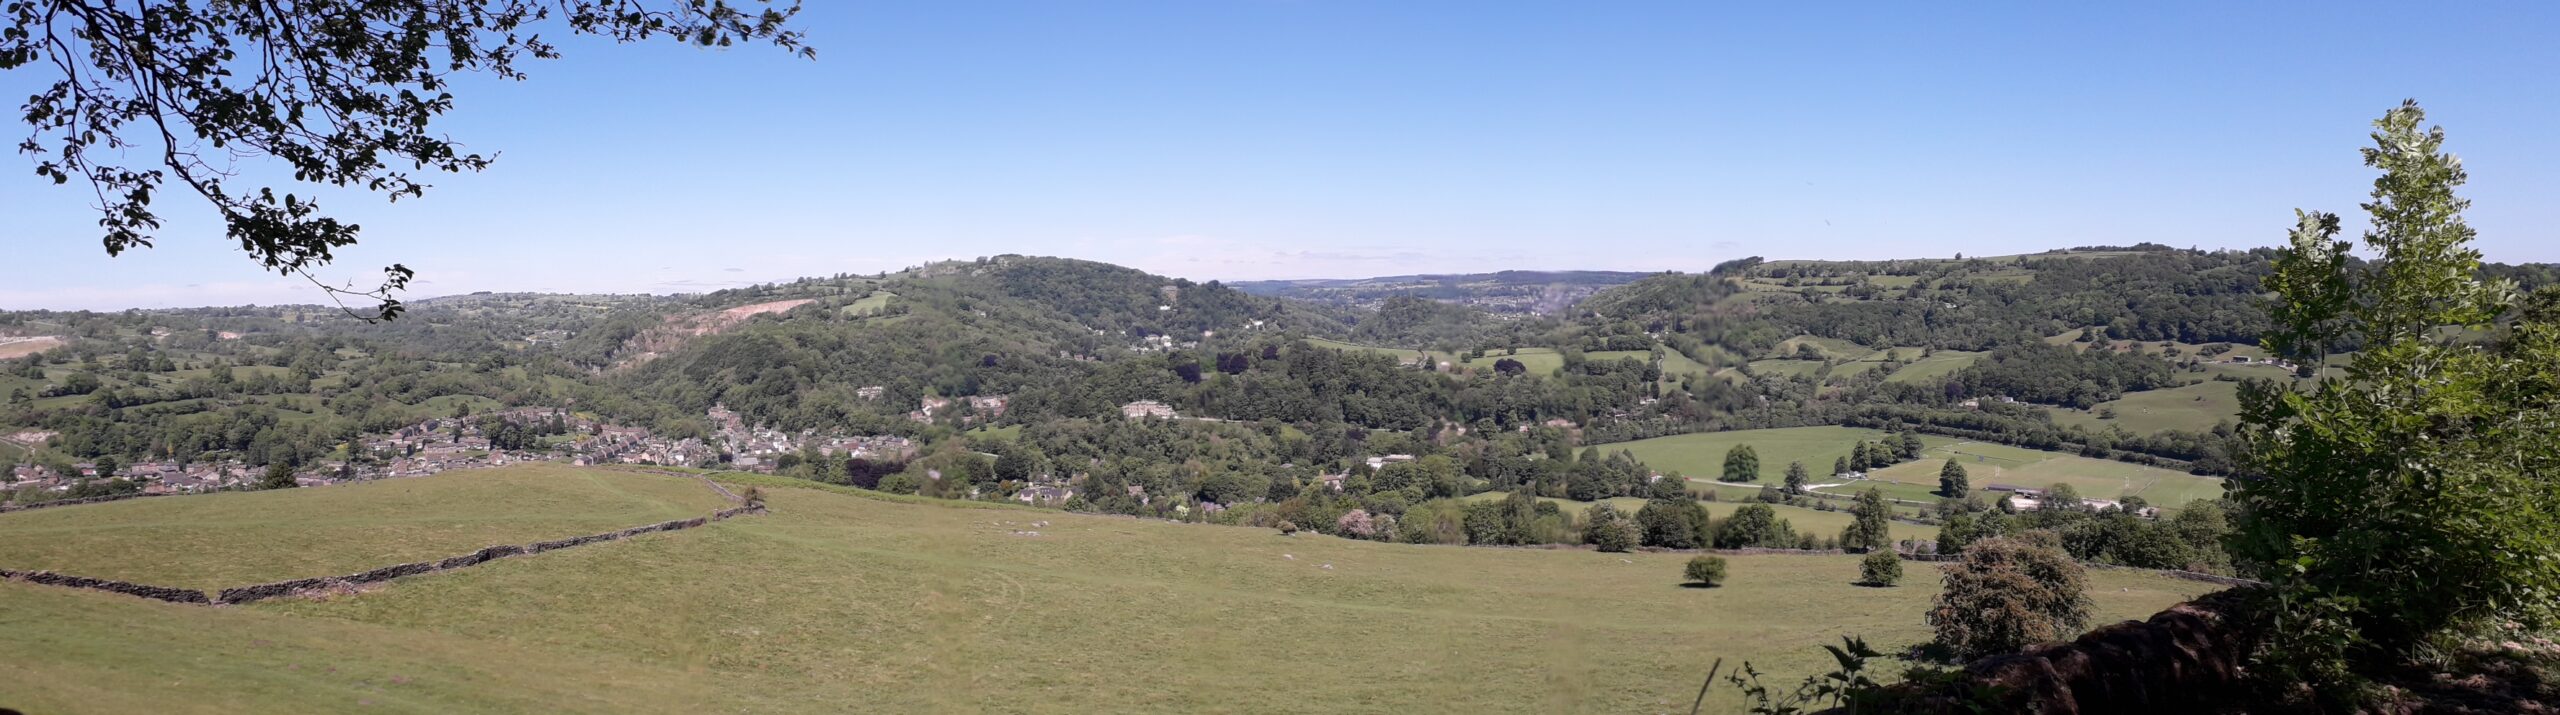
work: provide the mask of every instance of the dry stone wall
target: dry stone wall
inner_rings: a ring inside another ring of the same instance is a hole
[[[394,565],[345,576],[297,579],[223,589],[212,602],[226,605],[244,603],[307,592],[382,582],[404,577],[464,568],[514,556],[540,553],[596,543],[624,539],[648,533],[696,528],[711,522],[765,511],[760,505],[723,510],[710,516],[656,523],[609,532],[522,545],[500,545],[445,559]]]
[[[609,532],[522,545],[497,545],[445,559],[391,565],[348,575],[294,579],[222,589],[210,597],[205,591],[158,586],[45,572],[0,569],[0,578],[47,585],[107,591],[177,603],[223,605],[241,604],[302,593],[343,588],[468,567],[508,557],[545,552],[659,532],[696,528],[711,522],[766,512],[762,505],[749,505],[718,511],[708,516],[662,522]]]
[[[131,493],[94,497],[58,500],[20,504],[14,503],[0,505],[0,513],[31,510],[54,507],[82,505],[149,497],[168,496],[164,494],[135,492]]]
[[[176,603],[205,604],[209,602],[204,591],[157,586],[55,573],[48,571],[19,571],[0,569],[0,579],[14,580],[53,586],[99,590]]]

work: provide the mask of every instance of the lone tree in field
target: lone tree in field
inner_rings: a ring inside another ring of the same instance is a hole
[[[1750,445],[1742,444],[1730,449],[1724,459],[1721,481],[1730,482],[1744,482],[1755,481],[1758,477],[1760,465],[1756,452]]]
[[[1784,486],[1786,494],[1791,496],[1803,494],[1809,481],[1809,472],[1800,461],[1790,462],[1785,474]]]
[[[1965,660],[2013,652],[2029,645],[2068,638],[2078,633],[2087,623],[2090,605],[2083,568],[2062,551],[2049,532],[2032,532],[2030,536],[1990,538],[1970,545],[1959,561],[1943,567],[1945,585],[1926,617],[1938,643]]]
[[[1702,555],[1694,557],[1685,564],[1684,577],[1688,583],[1706,587],[1717,587],[1723,585],[1727,575],[1727,562],[1723,557],[1717,556]]]
[[[1835,458],[1833,476],[1837,476],[1844,475],[1851,471],[1848,459],[1846,456]]]
[[[1880,587],[1889,587],[1897,585],[1903,576],[1901,557],[1890,550],[1880,550],[1869,554],[1861,560],[1860,566],[1861,584]]]
[[[1939,473],[1940,487],[1940,495],[1961,500],[1969,490],[1969,477],[1964,467],[1953,458],[1949,458],[1943,465]]]
[[[275,462],[269,464],[258,483],[258,489],[275,489],[294,488],[299,486],[295,478],[293,465],[286,462]]]
[[[1885,547],[1889,542],[1890,507],[1878,489],[1871,487],[1857,496],[1850,510],[1853,520],[1849,526],[1845,527],[1840,537],[1841,548],[1854,552],[1864,551]]]
[[[335,297],[348,294],[377,302],[361,319],[389,319],[403,310],[394,296],[413,276],[409,268],[392,264],[376,289],[332,288],[309,273],[359,238],[360,227],[328,217],[307,193],[238,181],[238,159],[272,159],[291,169],[294,181],[317,187],[354,187],[395,199],[421,196],[427,188],[411,171],[478,172],[493,161],[434,130],[432,121],[456,106],[453,84],[470,73],[521,81],[521,61],[561,56],[539,33],[548,27],[630,43],[661,37],[708,47],[758,41],[813,58],[800,33],[784,28],[799,5],[739,9],[726,0],[301,0],[292,3],[26,0],[0,3],[0,71],[27,70],[40,88],[20,107],[31,133],[18,147],[36,160],[36,173],[59,184],[85,182],[98,212],[107,254],[151,246],[163,222],[153,202],[170,184],[207,202],[223,218],[228,237],[266,270],[305,277]]]
[[[2358,345],[2341,378],[2321,377],[2306,390],[2290,384],[2245,384],[2231,552],[2239,566],[2272,583],[2284,628],[2275,629],[2264,662],[2327,693],[2358,691],[2357,671],[2393,667],[2432,642],[2516,624],[2536,629],[2560,618],[2560,474],[2560,290],[2546,287],[2518,306],[2509,283],[2480,279],[2480,254],[2468,246],[2474,234],[2460,215],[2469,203],[2454,193],[2467,174],[2413,101],[2377,119],[2364,163],[2382,173],[2363,208],[2371,215],[2360,264],[2349,259],[2356,242],[2338,239],[2338,216],[2297,211],[2298,223],[2265,285],[2277,295],[2266,343],[2274,353],[2313,369],[2342,346]],[[2444,327],[2488,327],[2512,310],[2514,318],[2499,341],[2452,340]]]

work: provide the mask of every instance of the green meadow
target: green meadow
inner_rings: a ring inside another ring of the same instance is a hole
[[[1987,492],[1988,485],[1997,484],[2043,489],[2055,484],[2069,484],[2084,497],[2113,500],[2137,495],[2153,505],[2171,509],[2191,501],[2220,498],[2224,490],[2222,479],[2154,467],[1981,442],[1964,442],[1932,447],[1921,460],[1870,472],[1869,480],[1935,489],[1942,464],[1951,457],[1964,466],[1973,492],[1995,500],[1998,495]]]
[[[2101,430],[2114,425],[2139,435],[2171,430],[2198,432],[2208,431],[2221,422],[2237,422],[2240,407],[2238,397],[2239,383],[2230,381],[2205,381],[2177,387],[2129,393],[2116,400],[2100,403],[2094,410],[2053,409],[2051,413],[2055,422],[2066,425],[2077,425]],[[2110,411],[2113,418],[2100,417]]]
[[[1973,364],[1988,354],[1987,352],[1974,352],[1947,350],[1939,350],[1910,362],[1886,378],[1886,382],[1903,383],[1924,382],[1945,377]]]
[[[1880,430],[1835,426],[1819,426],[1685,434],[1597,446],[1605,452],[1629,451],[1654,470],[1666,473],[1677,472],[1692,478],[1712,480],[1721,476],[1726,453],[1737,445],[1749,444],[1760,459],[1759,483],[1781,483],[1788,463],[1800,460],[1818,482],[1828,477],[1836,460],[1849,456],[1857,442],[1878,440],[1890,434]],[[1922,435],[1924,444],[1934,446],[1955,441],[1947,438]]]
[[[455,556],[492,545],[530,543],[708,514],[727,505],[719,495],[695,479],[538,464],[292,490],[149,498],[99,505],[32,510],[0,517],[0,567],[58,572],[175,587],[210,589],[297,578],[346,574],[392,564]]]
[[[1724,588],[1680,587],[1681,554],[1396,545],[1228,527],[882,498],[762,480],[774,513],[379,584],[360,593],[215,608],[166,604],[118,595],[0,581],[0,693],[27,713],[392,712],[396,713],[991,712],[1684,712],[1710,662],[1749,662],[1789,683],[1830,663],[1818,646],[1858,633],[1889,652],[1927,639],[1920,616],[1938,586],[1922,564],[1901,588],[1859,588],[1856,556],[1736,556]],[[367,507],[340,499],[389,492],[334,488],[239,494],[273,518],[235,526],[244,542],[283,541]],[[2140,572],[2091,571],[2098,623],[2146,616],[2212,587]],[[210,562],[259,558],[241,549],[200,547],[148,500],[59,509],[89,522],[165,534],[161,547]],[[583,516],[542,524],[541,514],[499,498],[434,500],[549,533],[587,530]],[[343,538],[294,543],[332,564],[370,559],[381,547]],[[125,570],[138,559],[119,548],[75,548],[66,571]],[[489,476],[459,473],[406,480],[425,490],[474,489]],[[595,471],[596,480],[646,482],[643,475]],[[1732,694],[1719,691],[1707,710],[1734,710]],[[80,546],[92,534],[65,531],[50,538]]]
[[[2156,506],[2173,507],[2193,500],[2218,498],[2222,492],[2222,480],[2166,469],[2060,453],[1921,434],[1925,449],[1921,459],[1870,472],[1868,482],[1825,489],[1829,493],[1852,494],[1872,485],[1893,498],[1924,502],[1936,499],[1937,473],[1950,457],[1966,467],[1972,492],[1996,499],[1985,490],[1993,483],[2041,489],[2056,483],[2070,484],[2085,497],[2107,499],[2139,495]],[[1803,461],[1817,485],[1828,481],[1835,461],[1849,455],[1857,442],[1879,440],[1890,434],[1879,430],[1834,426],[1820,426],[1685,434],[1598,446],[1605,451],[1628,450],[1654,470],[1707,480],[1719,478],[1726,453],[1737,445],[1750,444],[1760,459],[1759,484],[1780,484],[1789,461]]]

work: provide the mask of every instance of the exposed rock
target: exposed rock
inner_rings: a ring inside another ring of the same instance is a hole
[[[2070,642],[2045,644],[2017,654],[1985,658],[1965,667],[1961,683],[1992,688],[1997,702],[1987,704],[1991,712],[2040,713],[2054,715],[2092,715],[2110,713],[2220,712],[2242,693],[2245,661],[2262,634],[2241,614],[2250,590],[2233,588],[2163,610],[2146,621],[2128,621],[2094,630]],[[1955,693],[1903,691],[1895,694],[1916,699],[1916,712],[1965,711]]]

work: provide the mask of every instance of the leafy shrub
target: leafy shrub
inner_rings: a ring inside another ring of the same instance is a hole
[[[1843,548],[1853,551],[1866,551],[1885,546],[1889,540],[1890,508],[1877,488],[1872,487],[1859,494],[1850,510],[1853,515],[1853,522],[1843,530],[1839,540]]]
[[[1798,546],[1799,541],[1790,523],[1777,517],[1774,508],[1764,504],[1751,504],[1737,508],[1733,514],[1718,524],[1714,531],[1713,545],[1717,548],[1730,549],[1751,547],[1790,548]]]
[[[1465,507],[1455,500],[1440,499],[1428,501],[1410,508],[1399,522],[1396,535],[1402,543],[1464,545],[1468,543],[1468,535],[1465,526]]]
[[[1376,533],[1375,522],[1366,510],[1355,508],[1343,514],[1336,522],[1336,534],[1347,538],[1366,539],[1372,538]]]
[[[2456,189],[2468,178],[2458,159],[2443,150],[2444,135],[2412,101],[2378,119],[2364,163],[2378,170],[2361,247],[2339,238],[2339,216],[2305,211],[2264,285],[2278,295],[2265,343],[2275,355],[2310,362],[2354,345],[2345,378],[2321,378],[2314,386],[2243,384],[2240,463],[2250,478],[2236,484],[2232,557],[2273,585],[2277,623],[2259,669],[2303,682],[2324,697],[2363,690],[2351,671],[2395,666],[2454,635],[2510,623],[2543,628],[2560,619],[2560,497],[2551,476],[2560,473],[2560,402],[2560,294],[2547,286],[2516,310],[2507,280],[2484,281]],[[2514,316],[2503,341],[2442,340],[2445,326],[2486,327],[2503,314]]]
[[[1283,521],[1279,524],[1278,529],[1282,535],[1293,535],[1299,531],[1299,527],[1295,523],[1288,521]]]
[[[881,478],[877,483],[877,491],[905,494],[914,494],[919,491],[921,484],[920,478],[913,473],[904,471]]]
[[[1723,557],[1702,555],[1689,560],[1684,569],[1684,576],[1688,582],[1709,587],[1721,586],[1726,579],[1727,571],[1727,562]]]
[[[1862,559],[1860,566],[1861,582],[1868,585],[1888,587],[1897,585],[1903,576],[1901,558],[1895,553],[1888,550],[1881,550],[1870,553]]]
[[[1962,559],[1944,567],[1945,587],[1926,616],[1939,644],[1965,659],[2012,652],[2032,644],[2063,639],[2076,634],[2086,625],[2090,605],[2083,568],[2059,548],[2049,532],[2037,531],[2014,537],[1991,538],[1973,543],[1963,553]]]
[[[1709,516],[1703,506],[1685,499],[1673,500],[1650,500],[1634,517],[1643,545],[1679,549],[1697,548],[1704,545],[1700,537],[1709,521]]]

